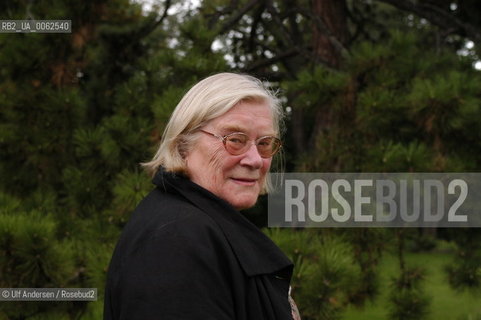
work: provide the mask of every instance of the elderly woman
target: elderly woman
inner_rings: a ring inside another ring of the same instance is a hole
[[[115,250],[109,267],[105,298],[104,319],[146,320],[157,319],[236,319],[255,320],[262,319],[291,320],[298,317],[288,292],[293,265],[275,244],[240,214],[239,210],[251,207],[256,203],[258,195],[269,188],[267,177],[272,158],[280,150],[279,123],[282,112],[277,100],[257,79],[244,75],[222,73],[207,78],[195,85],[183,98],[174,111],[166,128],[159,148],[152,161],[143,165],[154,174],[155,189],[139,204],[125,228]]]

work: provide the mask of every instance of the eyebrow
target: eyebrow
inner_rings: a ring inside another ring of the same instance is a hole
[[[220,131],[224,133],[240,132],[244,132],[248,131],[247,128],[237,125],[228,125],[220,128]]]

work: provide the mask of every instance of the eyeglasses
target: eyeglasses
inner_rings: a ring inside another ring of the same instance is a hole
[[[252,141],[245,133],[239,132],[235,132],[224,136],[220,136],[203,130],[199,130],[202,132],[210,135],[219,139],[223,142],[225,148],[230,154],[235,155],[240,155],[248,151],[250,144],[248,144],[248,141]],[[280,149],[282,144],[280,139],[272,136],[264,136],[255,140],[254,143],[255,144],[259,154],[263,158],[269,158],[275,155]]]

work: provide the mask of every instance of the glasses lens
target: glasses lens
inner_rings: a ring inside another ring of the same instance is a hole
[[[234,133],[225,137],[225,146],[228,152],[232,153],[230,154],[238,155],[244,152],[247,145],[248,138],[247,135],[240,133]]]
[[[274,137],[264,137],[257,141],[257,148],[260,155],[265,158],[273,156],[279,149],[280,145],[280,140]]]
[[[233,133],[224,137],[224,142],[226,150],[230,153],[234,155],[239,155],[247,151],[249,147],[248,143],[249,139],[247,135],[243,133]],[[256,146],[259,153],[261,157],[266,158],[272,157],[280,149],[281,143],[279,139],[275,137],[267,136],[268,137],[263,137],[256,141]]]

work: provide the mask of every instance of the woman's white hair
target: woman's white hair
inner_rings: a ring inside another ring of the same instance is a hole
[[[188,174],[184,158],[196,141],[198,130],[208,122],[224,114],[240,102],[251,101],[266,103],[271,109],[273,118],[273,127],[277,134],[280,135],[280,125],[283,115],[279,100],[274,93],[257,78],[247,75],[231,73],[219,73],[206,78],[197,83],[185,94],[174,110],[164,131],[158,150],[151,161],[142,164],[147,171],[153,175],[162,167],[167,171]],[[266,180],[265,191],[271,189],[270,182]]]

